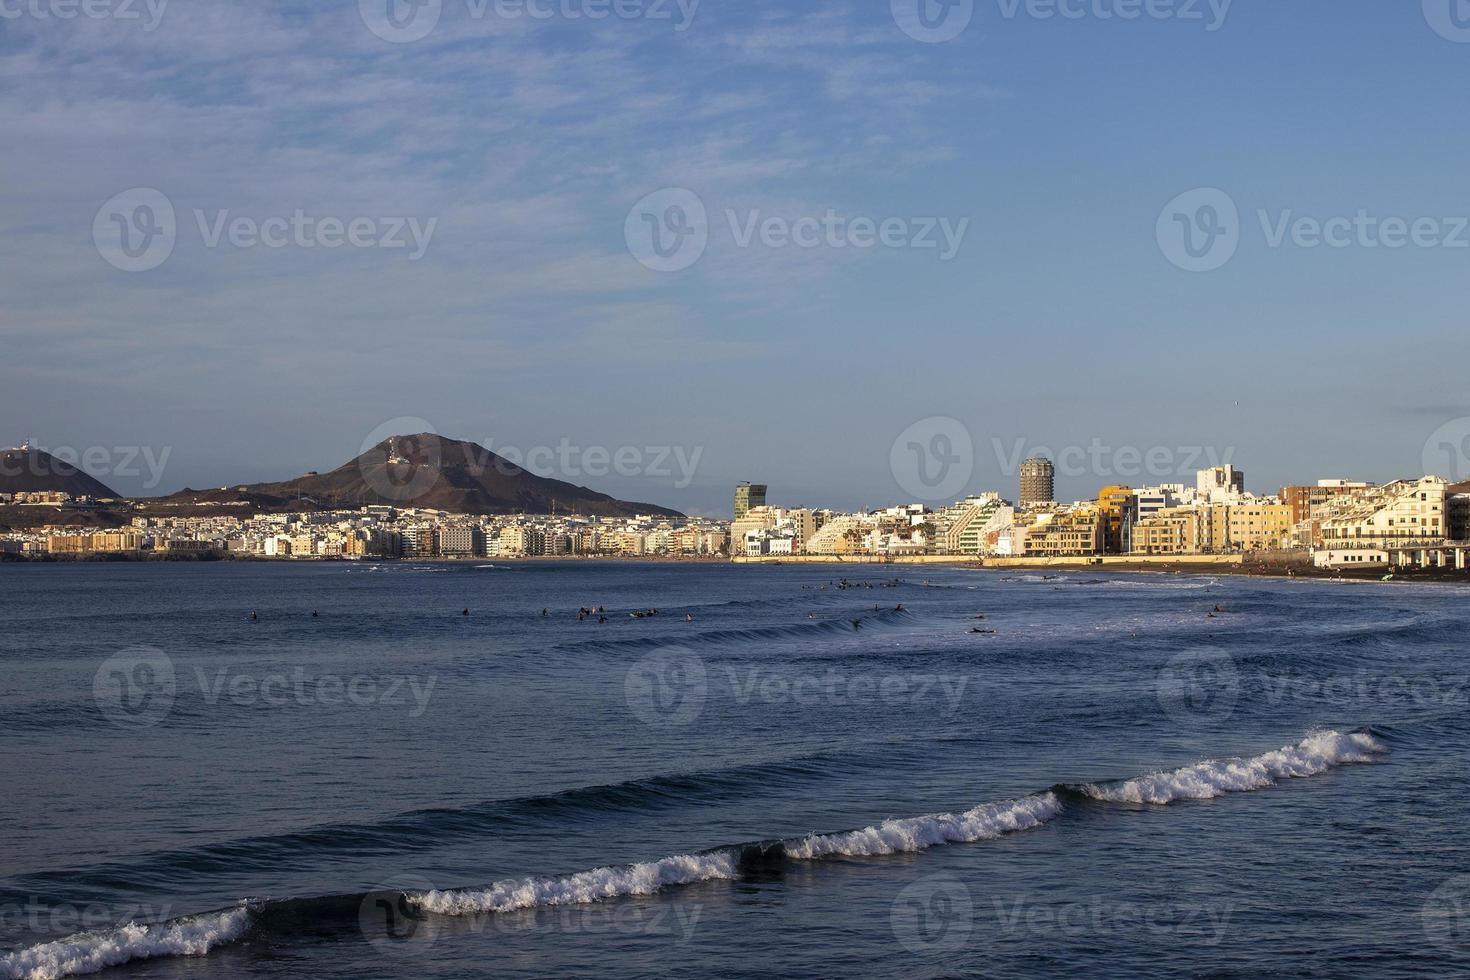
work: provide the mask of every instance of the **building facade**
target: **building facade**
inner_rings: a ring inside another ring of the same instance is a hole
[[[737,486],[734,496],[733,517],[737,521],[744,517],[753,508],[765,506],[768,486],[743,482]]]
[[[1019,506],[1023,510],[1053,502],[1055,498],[1055,467],[1051,460],[1041,457],[1034,457],[1022,462],[1020,470],[1020,489]]]

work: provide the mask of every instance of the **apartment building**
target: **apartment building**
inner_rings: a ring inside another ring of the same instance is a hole
[[[1448,483],[1440,477],[1425,477],[1421,479],[1399,481],[1371,490],[1349,500],[1322,521],[1322,547],[1329,550],[1360,548],[1389,548],[1442,541],[1448,537],[1449,500]]]
[[[1025,556],[1050,558],[1095,556],[1103,553],[1106,521],[1102,512],[1094,507],[1081,507],[1073,510],[1046,513],[1028,527],[1025,542]]]

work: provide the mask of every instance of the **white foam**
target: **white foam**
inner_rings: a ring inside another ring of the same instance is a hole
[[[1183,799],[1210,799],[1229,793],[1251,791],[1271,786],[1279,779],[1313,776],[1342,764],[1370,762],[1375,754],[1386,751],[1385,747],[1365,733],[1344,734],[1331,731],[1310,736],[1299,743],[1254,757],[1208,761],[1169,772],[1161,772],[1112,785],[1089,784],[1078,788],[1085,794],[1099,800],[1113,802],[1164,804]]]
[[[200,956],[218,945],[234,941],[244,935],[249,925],[249,908],[241,907],[224,912],[191,917],[150,925],[131,923],[112,930],[83,933],[0,956],[0,976],[12,980],[47,980],[93,973],[131,961],[163,956]]]
[[[486,888],[445,891],[438,890],[408,895],[409,901],[429,912],[447,915],[464,915],[505,912],[540,907],[591,903],[624,896],[653,894],[667,887],[719,879],[735,879],[738,875],[734,853],[717,852],[708,854],[674,856],[657,861],[616,868],[601,868],[560,877],[530,878],[497,882]]]
[[[809,860],[835,855],[848,856],[872,856],[919,851],[945,843],[965,843],[996,838],[1005,834],[1037,827],[1058,815],[1063,807],[1055,794],[1048,792],[1016,800],[983,804],[959,814],[936,814],[888,821],[860,830],[836,834],[814,835],[798,840],[785,842],[785,853],[791,858]]]

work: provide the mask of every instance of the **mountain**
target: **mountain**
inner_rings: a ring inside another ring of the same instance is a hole
[[[539,514],[562,513],[615,517],[639,514],[680,517],[680,512],[650,504],[622,501],[588,488],[530,473],[481,446],[432,434],[392,437],[328,473],[310,473],[292,480],[202,492],[187,489],[164,499],[169,502],[226,504],[244,500],[257,510],[349,509],[369,505],[427,508],[459,513],[490,514],[519,512]]]
[[[63,492],[75,497],[119,497],[117,493],[93,477],[44,451],[26,446],[0,451],[0,493],[9,494],[27,492]]]

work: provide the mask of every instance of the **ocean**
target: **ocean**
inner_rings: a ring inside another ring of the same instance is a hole
[[[1466,587],[1175,575],[1029,574],[905,566],[749,566],[631,562],[407,563],[36,564],[0,566],[0,820],[0,977],[478,977],[695,975],[725,977],[1385,977],[1470,974],[1470,671],[1461,641],[1470,633]]]

